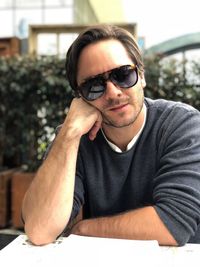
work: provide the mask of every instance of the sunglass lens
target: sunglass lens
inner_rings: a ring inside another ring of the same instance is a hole
[[[136,69],[135,69],[130,66],[123,66],[113,71],[111,75],[112,82],[119,86],[123,88],[128,88],[134,86],[137,82],[137,80],[138,78]]]
[[[94,100],[102,96],[105,90],[105,85],[102,83],[98,82],[94,80],[93,81],[89,81],[84,84],[81,89],[81,93],[84,98],[90,101]]]

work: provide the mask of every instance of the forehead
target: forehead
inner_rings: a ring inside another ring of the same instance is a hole
[[[78,61],[77,78],[78,83],[82,82],[85,79],[91,76],[93,76],[104,72],[122,65],[130,64],[133,62],[132,61],[127,52],[125,48],[120,41],[111,39],[113,40],[106,40],[97,42],[89,45],[84,48],[81,53]]]

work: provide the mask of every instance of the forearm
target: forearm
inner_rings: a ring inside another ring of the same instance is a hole
[[[81,137],[87,133],[89,133],[89,138],[93,141],[101,126],[102,118],[100,112],[95,108],[84,101],[80,98],[72,100],[72,102],[68,114],[56,138],[47,158],[39,170],[24,198],[22,210],[22,215],[25,222],[25,230],[32,242],[39,245],[52,242],[64,229],[69,220],[71,213],[73,203],[73,199],[77,158],[78,151]]]
[[[72,232],[74,234],[89,236],[103,237],[112,238],[131,239],[140,240],[158,240],[160,245],[178,245],[157,214],[153,207],[150,206],[139,209],[125,213],[109,217],[105,217],[93,219],[85,220],[80,222],[73,227]]]
[[[63,136],[58,136],[58,138],[55,142],[47,158],[39,170],[24,198],[22,210],[22,214],[25,222],[25,230],[30,239],[36,244],[40,244],[52,242],[64,229],[70,217],[73,202],[73,198],[75,174],[75,170],[77,154],[79,144],[79,140],[68,140],[68,142],[64,142]],[[58,134],[62,135],[62,132]]]

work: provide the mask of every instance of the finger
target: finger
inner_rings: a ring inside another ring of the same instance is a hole
[[[98,132],[101,127],[102,123],[102,119],[100,115],[98,119],[99,120],[97,120],[91,129],[89,133],[89,137],[92,142],[94,139],[95,139]]]

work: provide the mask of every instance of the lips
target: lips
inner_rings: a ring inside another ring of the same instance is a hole
[[[126,104],[115,106],[109,109],[111,111],[117,111],[122,109],[128,105],[127,102]]]

